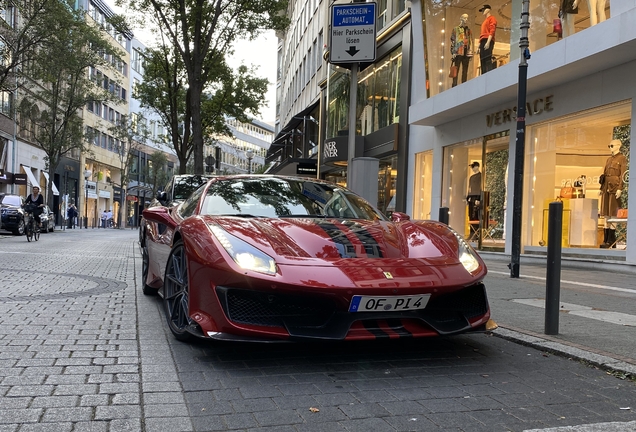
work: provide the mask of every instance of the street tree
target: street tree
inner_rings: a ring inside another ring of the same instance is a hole
[[[54,0],[14,0],[10,2],[3,2],[4,13],[3,18],[0,22],[0,68],[0,89],[7,91],[12,91],[24,82],[20,74],[26,65],[33,61],[33,53],[40,45],[56,35],[57,24],[53,18],[64,12],[68,6],[64,1]]]
[[[147,184],[149,184],[152,190],[152,197],[156,196],[160,187],[166,184],[169,178],[167,167],[168,158],[165,152],[156,151],[151,154],[147,165],[144,170],[144,174]]]
[[[158,48],[145,50],[144,59],[144,80],[135,87],[134,95],[141,103],[142,107],[150,110],[159,116],[166,130],[179,161],[179,173],[196,172],[196,157],[192,158],[194,147],[192,124],[192,111],[188,101],[190,94],[182,62],[170,46],[165,45]],[[264,101],[268,83],[266,79],[256,77],[254,70],[242,65],[234,71],[225,64],[217,66],[217,80],[214,91],[204,93],[201,98],[201,122],[205,137],[220,135],[232,135],[225,121],[229,117],[245,122],[249,120],[247,112],[257,112]],[[192,171],[187,170],[192,165]]]
[[[146,50],[144,54],[143,71],[143,80],[134,87],[133,95],[140,103],[142,107],[156,114],[167,132],[167,137],[178,158],[180,173],[185,173],[185,168],[192,155],[192,138],[190,124],[190,109],[186,99],[187,93],[187,82],[179,56],[174,56],[174,49],[167,44],[163,44],[157,48]]]
[[[212,104],[224,110],[233,105],[238,115],[227,114],[240,120],[246,120],[248,113],[258,117],[260,107],[264,100],[264,92],[257,95],[256,103],[240,106],[241,97],[257,93],[249,91],[244,95],[239,85],[248,85],[258,79],[249,75],[249,69],[244,67],[243,71],[233,71],[226,62],[226,57],[233,53],[233,44],[237,38],[253,39],[267,29],[285,30],[289,20],[285,13],[288,0],[129,0],[130,7],[146,15],[153,17],[159,31],[174,48],[175,55],[181,59],[187,80],[186,101],[190,111],[188,125],[191,127],[195,174],[204,174],[203,153],[204,137],[208,132],[205,127],[206,118],[204,106]],[[212,126],[224,122],[225,116],[210,121]],[[229,93],[227,86],[230,81],[235,85]],[[217,132],[225,132],[222,128]]]
[[[132,116],[127,116],[124,120],[111,126],[109,129],[110,134],[120,143],[117,152],[120,165],[120,182],[112,182],[114,186],[121,188],[122,192],[120,198],[120,202],[117,219],[120,223],[121,228],[125,227],[126,223],[126,219],[124,216],[128,185],[131,177],[130,173],[134,157],[138,155],[143,146],[141,143],[146,143],[150,138],[150,134],[145,124],[139,122],[135,122]]]
[[[103,74],[89,75],[89,67],[93,70],[109,68],[111,56],[121,59],[123,52],[109,44],[99,28],[87,21],[83,10],[75,10],[70,7],[58,9],[56,15],[48,18],[56,27],[54,34],[39,44],[37,49],[32,53],[28,73],[29,79],[25,84],[26,92],[20,104],[21,127],[26,126],[31,132],[31,140],[45,152],[46,169],[51,173],[55,172],[62,157],[75,150],[86,151],[89,137],[83,126],[82,111],[85,105],[106,102],[118,103],[120,99],[103,87]],[[48,201],[52,201],[51,183],[54,177],[50,175],[47,187],[49,192]]]

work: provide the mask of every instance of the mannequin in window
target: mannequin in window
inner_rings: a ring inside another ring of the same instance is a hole
[[[389,124],[388,113],[388,99],[385,95],[378,103],[378,110],[379,124],[379,128],[381,128],[385,127]]]
[[[478,10],[486,17],[481,26],[480,37],[480,44],[479,49],[480,53],[481,75],[495,68],[493,61],[493,50],[495,42],[495,36],[497,24],[497,21],[495,17],[491,15],[491,6],[485,3],[482,8]]]
[[[480,210],[481,188],[482,181],[481,179],[480,164],[476,161],[470,164],[473,173],[469,179],[469,184],[467,196],[468,210],[469,221],[475,221],[479,220]]]
[[[578,4],[579,0],[562,0],[561,3],[559,13],[558,15],[561,20],[562,26],[562,36],[566,37],[575,33],[574,24],[575,16],[578,12]]]
[[[596,25],[597,23],[602,22],[606,20],[605,10],[606,0],[588,0],[588,6],[590,14],[590,26]]]
[[[472,32],[467,23],[469,18],[468,14],[462,14],[460,18],[460,22],[458,26],[454,27],[451,33],[451,51],[453,64],[461,71],[462,77],[461,82],[464,83],[467,79],[469,62],[473,55],[473,43]],[[458,78],[456,75],[452,80],[452,88],[457,85]]]
[[[600,179],[601,187],[599,194],[601,198],[601,216],[605,216],[604,241],[600,247],[603,248],[615,247],[616,238],[615,233],[615,227],[608,225],[607,219],[617,216],[619,205],[618,200],[622,194],[624,174],[627,168],[627,162],[626,157],[619,151],[623,143],[619,140],[615,139],[610,142],[608,146],[611,152],[611,156],[607,160],[605,165],[603,174]]]

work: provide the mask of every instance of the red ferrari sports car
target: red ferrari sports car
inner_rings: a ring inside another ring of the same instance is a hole
[[[485,329],[490,312],[483,280],[487,272],[483,261],[458,233],[437,221],[411,221],[406,214],[395,212],[388,218],[359,196],[336,184],[312,179],[263,175],[241,175],[212,178],[183,202],[171,208],[159,206],[144,210],[141,245],[143,260],[143,294],[158,293],[162,298],[169,328],[178,340],[187,340],[195,336],[214,339],[251,341],[285,341],[306,339],[339,340],[420,337],[454,334]]]

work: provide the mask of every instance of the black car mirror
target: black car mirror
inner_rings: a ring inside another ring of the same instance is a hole
[[[158,193],[157,191],[156,199],[161,202],[163,203],[163,202],[167,201],[167,195],[165,191],[159,191]]]

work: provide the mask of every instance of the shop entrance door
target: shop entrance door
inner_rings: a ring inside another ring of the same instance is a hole
[[[482,171],[482,195],[479,225],[479,234],[477,238],[477,245],[479,250],[490,250],[503,251],[505,246],[505,230],[507,199],[507,183],[509,160],[509,130],[484,137],[482,157],[483,164]]]

